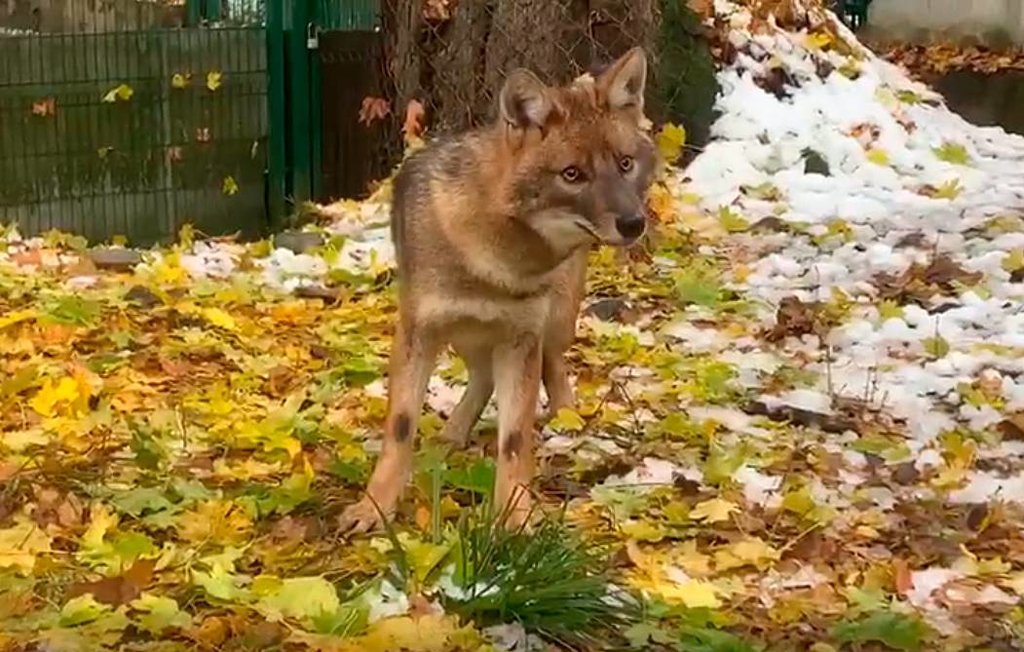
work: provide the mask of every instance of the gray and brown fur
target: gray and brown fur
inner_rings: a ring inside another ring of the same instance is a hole
[[[645,54],[638,47],[622,57],[595,79],[581,79],[566,87],[548,87],[529,71],[517,70],[508,77],[499,98],[500,117],[495,124],[424,148],[407,159],[393,184],[392,232],[398,263],[399,309],[389,373],[389,405],[381,454],[363,500],[344,512],[342,528],[361,532],[380,524],[378,509],[390,517],[411,472],[413,441],[428,382],[440,351],[449,344],[465,361],[470,374],[467,390],[445,426],[444,437],[463,444],[494,392],[498,407],[498,454],[495,498],[499,505],[510,506],[514,522],[521,521],[529,507],[527,487],[533,478],[535,413],[542,380],[549,397],[549,413],[574,403],[563,354],[571,346],[584,289],[587,253],[592,244],[629,245],[641,236],[645,227],[644,194],[652,181],[656,152],[643,127],[643,95],[647,68]]]

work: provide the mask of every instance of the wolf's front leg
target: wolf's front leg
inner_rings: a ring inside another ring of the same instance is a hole
[[[393,516],[398,501],[411,473],[414,438],[429,379],[434,367],[440,346],[435,336],[415,324],[400,320],[393,344],[390,362],[388,389],[388,411],[383,438],[383,448],[367,487],[366,496],[362,500],[346,509],[339,522],[342,531],[365,532],[382,525],[382,512],[385,519]]]
[[[534,423],[541,379],[541,358],[540,337],[531,334],[523,336],[508,344],[498,346],[494,353],[494,374],[499,417],[497,474],[495,489],[495,503],[499,513],[508,513],[508,525],[513,527],[523,524],[529,514],[531,502],[530,487],[534,472]]]

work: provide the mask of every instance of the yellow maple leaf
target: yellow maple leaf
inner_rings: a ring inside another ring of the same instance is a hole
[[[32,408],[40,415],[46,417],[52,417],[56,415],[59,407],[74,405],[82,395],[82,389],[88,390],[88,386],[71,377],[64,377],[55,383],[52,378],[45,378],[43,385],[29,403]]]
[[[874,164],[884,166],[889,165],[890,160],[886,151],[879,148],[871,148],[866,155],[868,160]]]
[[[756,566],[760,571],[768,568],[772,562],[777,561],[781,556],[778,550],[757,537],[751,537],[732,544],[715,552],[715,560],[716,570],[720,572],[748,565]]]
[[[173,88],[180,89],[184,89],[188,84],[188,77],[180,73],[175,73],[172,77],[171,83]]]
[[[731,514],[738,511],[738,507],[735,503],[719,498],[715,498],[702,502],[696,505],[689,515],[691,519],[708,523],[714,523],[729,520]]]
[[[456,616],[432,615],[418,617],[404,616],[384,619],[372,625],[366,634],[337,649],[341,652],[389,652],[393,650],[406,650],[410,652],[445,652],[452,649],[475,649],[479,648],[479,641],[474,641],[477,637],[469,625],[460,627]]]
[[[808,48],[815,51],[823,48],[833,42],[831,35],[825,32],[818,31],[808,35],[805,42]]]
[[[228,196],[233,196],[239,192],[239,186],[233,176],[229,175],[224,178],[222,184],[222,193]]]
[[[574,410],[567,408],[560,408],[554,418],[549,421],[548,425],[554,430],[558,432],[571,431],[581,431],[585,425],[585,420]]]
[[[210,71],[207,75],[206,86],[211,91],[216,91],[222,86],[222,73],[218,71]]]
[[[180,264],[180,254],[174,252],[165,256],[153,266],[154,277],[158,284],[178,284],[187,278],[187,271]]]
[[[701,576],[710,574],[711,570],[710,565],[711,557],[702,553],[698,549],[696,539],[692,539],[683,543],[680,547],[678,552],[674,557],[675,562],[684,569],[688,574],[692,575]]]
[[[686,131],[684,127],[670,123],[664,126],[657,136],[656,141],[658,150],[663,159],[667,163],[672,163],[676,161],[681,154],[686,143]]]
[[[671,604],[680,604],[691,609],[707,608],[714,609],[721,606],[717,588],[710,581],[690,579],[680,583],[659,583],[654,590],[662,599]]]
[[[107,92],[103,98],[103,102],[108,103],[113,103],[119,101],[127,101],[131,99],[134,94],[134,90],[131,86],[122,83]]]
[[[242,543],[249,538],[252,528],[252,521],[244,510],[233,502],[224,500],[207,500],[179,517],[178,524],[180,535],[184,540],[197,543],[208,542],[219,544],[233,544]]]
[[[117,526],[119,519],[109,508],[101,503],[94,503],[90,508],[90,522],[86,532],[81,536],[81,550],[94,549],[100,547],[103,543],[104,538],[108,532]]]
[[[234,318],[223,310],[215,307],[203,308],[201,313],[204,319],[214,326],[233,331],[239,330],[237,324]]]
[[[0,568],[13,568],[25,574],[31,573],[34,567],[37,555],[49,552],[51,539],[38,525],[27,519],[18,519],[13,527],[5,529],[0,529]]]

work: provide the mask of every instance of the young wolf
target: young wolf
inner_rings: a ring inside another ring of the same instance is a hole
[[[646,231],[644,196],[653,178],[655,148],[642,127],[647,60],[642,48],[629,51],[595,79],[583,78],[566,87],[548,87],[528,70],[511,72],[500,92],[497,124],[431,145],[409,157],[394,181],[391,230],[397,253],[398,323],[390,362],[388,407],[382,451],[367,488],[367,497],[343,512],[341,528],[363,532],[380,525],[380,512],[390,518],[411,472],[413,438],[437,355],[448,343],[467,362],[469,386],[445,427],[444,437],[463,443],[496,389],[498,412],[498,453],[495,503],[508,509],[511,523],[520,524],[529,510],[529,493],[521,490],[533,480],[535,411],[542,377],[552,413],[574,401],[563,356],[571,344],[584,287],[587,252],[591,244],[629,245]]]

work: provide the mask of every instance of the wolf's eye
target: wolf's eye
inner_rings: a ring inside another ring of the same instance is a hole
[[[628,173],[632,171],[635,165],[635,159],[629,155],[620,157],[618,162],[619,168],[623,173]]]
[[[575,166],[568,166],[562,170],[560,174],[565,181],[572,184],[577,183],[583,180],[583,174],[579,167]]]

